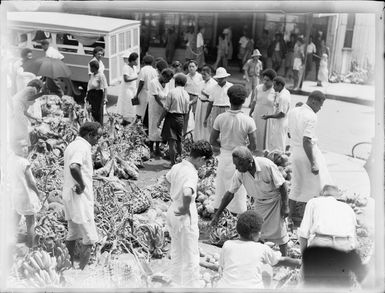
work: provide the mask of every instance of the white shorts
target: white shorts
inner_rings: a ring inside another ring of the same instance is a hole
[[[91,245],[95,243],[98,239],[98,237],[94,220],[90,220],[89,222],[80,224],[74,223],[73,221],[69,220],[68,221],[68,233],[66,239],[68,241],[82,239],[82,244],[85,245]]]

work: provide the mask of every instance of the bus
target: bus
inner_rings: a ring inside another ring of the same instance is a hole
[[[49,39],[52,46],[61,52],[64,56],[63,62],[67,64],[71,70],[71,80],[69,83],[62,79],[62,86],[65,94],[75,96],[81,94],[76,90],[80,87],[86,88],[89,77],[88,72],[88,63],[93,57],[93,49],[97,46],[103,47],[105,51],[102,61],[105,66],[105,75],[109,85],[117,84],[121,78],[121,74],[123,66],[123,55],[126,51],[140,53],[140,22],[135,20],[56,12],[7,12],[7,24],[9,33],[11,48],[18,56],[21,49],[26,48],[32,49],[34,58],[44,56],[44,52],[41,47],[39,41],[43,39]]]

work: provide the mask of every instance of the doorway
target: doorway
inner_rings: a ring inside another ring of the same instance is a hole
[[[231,58],[229,61],[229,66],[238,66],[237,56],[238,52],[239,40],[242,35],[244,27],[251,33],[252,29],[253,19],[253,13],[244,13],[238,12],[233,14],[222,14],[218,15],[218,19],[217,34],[218,36],[222,33],[225,28],[231,28],[232,35],[231,39],[232,47],[232,51]],[[218,41],[216,40],[216,46]]]

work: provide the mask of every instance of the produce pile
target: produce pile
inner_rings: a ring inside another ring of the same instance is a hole
[[[37,288],[42,287],[48,287],[59,288],[61,283],[63,282],[63,272],[71,267],[70,257],[66,247],[62,241],[56,241],[53,247],[49,249],[38,248],[30,251],[23,255],[19,255],[15,258],[15,262],[13,268],[13,276],[21,282],[15,282],[20,288],[27,287]]]
[[[27,157],[31,164],[31,169],[40,192],[39,196],[42,203],[42,208],[36,218],[35,232],[37,245],[22,256],[17,255],[15,259],[12,277],[12,284],[17,287],[61,287],[65,285],[65,281],[62,275],[63,271],[70,269],[69,257],[64,242],[67,232],[67,226],[61,194],[63,188],[64,170],[64,150],[77,136],[79,125],[88,120],[90,115],[87,110],[77,105],[69,98],[57,99],[53,96],[47,96],[42,106],[43,114],[43,122],[35,125],[31,132],[32,149]],[[118,254],[126,252],[134,253],[147,259],[154,257],[162,257],[167,251],[167,243],[165,239],[163,227],[155,224],[143,224],[136,221],[134,215],[145,211],[151,206],[151,198],[148,191],[140,189],[132,182],[123,179],[138,179],[138,167],[142,167],[144,161],[149,159],[150,155],[148,147],[144,144],[145,136],[141,125],[135,124],[125,127],[120,126],[121,117],[114,115],[110,115],[109,124],[104,128],[103,137],[98,145],[93,147],[99,150],[98,158],[95,163],[94,185],[95,197],[95,219],[100,239],[93,253],[92,261],[98,262],[103,253]],[[76,246],[75,257],[79,254],[80,245]]]

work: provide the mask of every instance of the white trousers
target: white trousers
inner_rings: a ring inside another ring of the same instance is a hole
[[[178,229],[170,229],[171,241],[171,246],[170,250],[172,270],[172,279],[178,286],[188,288],[199,288],[199,246],[198,248],[199,230],[198,225],[194,225],[185,226]]]

